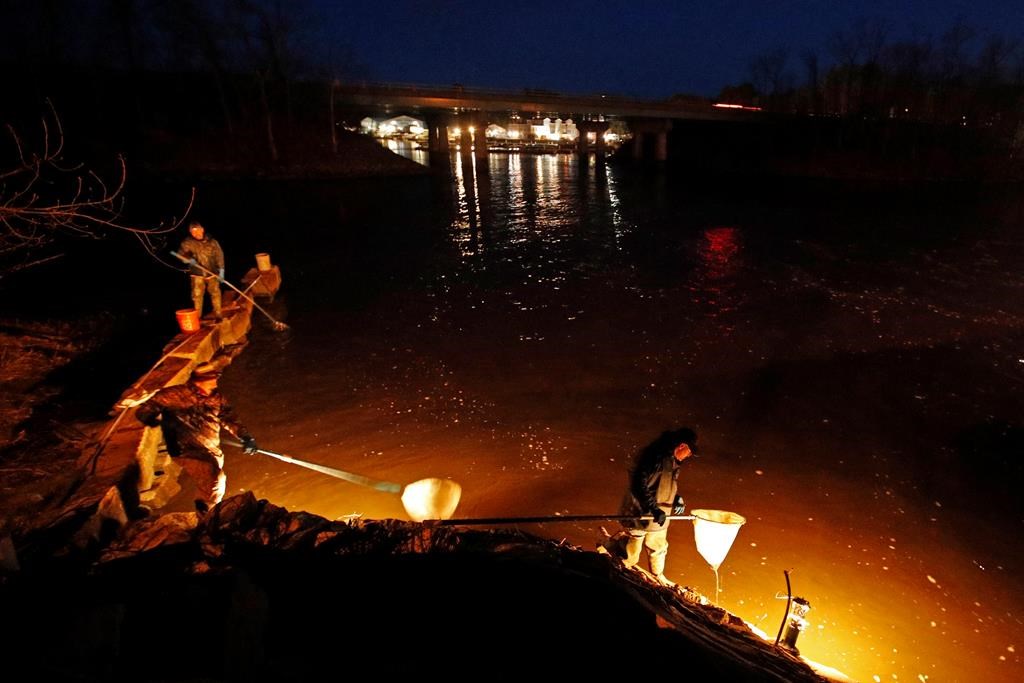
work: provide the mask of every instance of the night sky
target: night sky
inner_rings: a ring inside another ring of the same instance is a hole
[[[781,46],[789,51],[789,69],[798,83],[803,74],[799,54],[808,49],[817,51],[824,65],[831,61],[828,45],[836,31],[851,31],[859,20],[883,24],[890,42],[928,36],[936,39],[959,19],[976,30],[976,45],[994,32],[1015,40],[1024,33],[1024,4],[1019,0],[744,0],[633,2],[541,2],[530,0],[497,3],[451,0],[390,0],[384,3],[316,2],[326,19],[318,26],[323,43],[347,46],[370,80],[422,84],[446,84],[515,89],[527,87],[584,93],[602,92],[652,98],[681,93],[714,96],[723,86],[748,81],[751,59]]]

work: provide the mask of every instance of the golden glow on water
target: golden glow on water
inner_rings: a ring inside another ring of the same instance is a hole
[[[1020,415],[1024,300],[1013,283],[1024,244],[1017,227],[986,242],[961,227],[949,245],[931,242],[935,218],[898,244],[847,243],[889,234],[868,222],[840,240],[841,211],[799,213],[814,230],[797,228],[790,211],[771,219],[764,207],[730,201],[727,210],[678,198],[655,176],[633,176],[568,155],[491,154],[485,161],[453,153],[453,181],[436,204],[414,203],[393,224],[436,210],[408,242],[423,244],[430,228],[442,227],[424,254],[358,254],[384,272],[364,298],[344,299],[355,278],[333,293],[320,290],[339,276],[334,252],[312,290],[286,290],[296,309],[289,338],[258,334],[225,376],[225,390],[263,446],[391,482],[450,479],[463,486],[458,518],[613,513],[618,510],[631,457],[664,428],[696,426],[706,455],[684,464],[679,485],[690,507],[740,511],[747,520],[721,564],[721,605],[774,639],[785,610],[785,569],[791,570],[793,592],[814,605],[799,643],[800,653],[864,681],[1018,681],[1024,607],[1024,569],[1017,518],[995,518],[954,448],[959,432],[995,416]],[[323,515],[409,518],[399,498],[263,459],[228,455],[230,492],[247,489],[278,504]],[[680,584],[713,596],[716,583],[687,523],[670,527],[667,575]],[[592,550],[601,536],[600,524],[552,523],[524,530]],[[404,197],[387,196],[372,207],[403,206]]]

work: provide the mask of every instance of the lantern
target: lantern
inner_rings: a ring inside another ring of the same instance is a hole
[[[799,597],[794,597],[791,602],[789,610],[784,623],[781,639],[781,645],[795,654],[799,654],[799,650],[796,646],[796,641],[800,633],[805,630],[808,624],[806,617],[810,609],[810,604],[806,599]]]

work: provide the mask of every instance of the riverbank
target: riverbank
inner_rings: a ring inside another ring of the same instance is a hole
[[[0,476],[0,537],[25,532],[31,528],[40,509],[55,503],[69,491],[77,478],[75,463],[97,423],[88,419],[85,414],[62,400],[63,387],[60,373],[98,349],[108,339],[109,320],[95,318],[81,321],[54,320],[42,321],[0,320]]]
[[[627,646],[631,644],[663,654],[643,666],[664,673],[682,670],[703,680],[822,682],[805,661],[763,639],[739,619],[695,594],[661,586],[643,571],[626,569],[610,557],[512,530],[481,531],[392,520],[333,522],[312,514],[289,511],[246,493],[229,499],[206,514],[176,513],[136,522],[85,566],[64,565],[59,586],[45,575],[8,577],[0,586],[6,617],[0,625],[0,642],[10,648],[4,664],[17,670],[33,670],[51,680],[196,680],[318,680],[346,673],[415,673],[458,678],[498,667],[498,679],[556,672],[564,675],[632,673],[637,665]],[[188,647],[170,651],[154,650],[152,643],[172,641],[188,633]],[[326,655],[340,647],[354,649],[344,660]],[[824,668],[833,681],[846,678]]]
[[[250,179],[285,180],[339,179],[422,175],[430,172],[425,167],[382,148],[374,139],[338,128],[335,151],[328,135],[295,134],[283,137],[275,142],[277,158],[272,158],[266,138],[254,132],[202,137],[198,139],[174,135],[168,132],[150,131],[142,148],[143,170],[154,177],[213,180]]]
[[[938,184],[997,184],[1024,182],[1024,165],[1021,161],[1019,142],[1002,137],[994,130],[903,121],[769,115],[745,122],[680,121],[674,126],[668,138],[668,165],[695,178],[808,181],[844,185],[852,189],[890,186],[902,190]],[[632,150],[628,144],[618,156],[626,162]]]

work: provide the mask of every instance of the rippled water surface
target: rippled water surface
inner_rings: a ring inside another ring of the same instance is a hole
[[[1024,240],[1019,204],[1004,199],[933,196],[894,202],[875,195],[697,187],[669,175],[580,164],[571,156],[493,155],[484,173],[454,157],[453,177],[328,185],[216,186],[200,195],[211,231],[222,236],[232,269],[247,267],[247,252],[269,251],[284,273],[284,288],[269,310],[292,325],[283,335],[258,321],[249,346],[226,374],[224,388],[264,448],[403,485],[427,477],[451,477],[463,486],[459,518],[616,513],[633,453],[666,429],[688,425],[698,429],[704,456],[684,464],[680,485],[689,506],[735,511],[748,519],[721,568],[721,604],[774,637],[785,607],[783,570],[790,569],[794,592],[811,602],[810,625],[799,641],[802,653],[865,681],[1020,681],[1024,592],[1019,494],[1024,443]],[[325,515],[405,516],[399,498],[272,460],[228,453],[229,493],[248,489],[281,505]],[[667,574],[713,597],[715,576],[695,550],[691,524],[673,524]],[[592,549],[601,535],[601,523],[548,523],[523,529]]]

